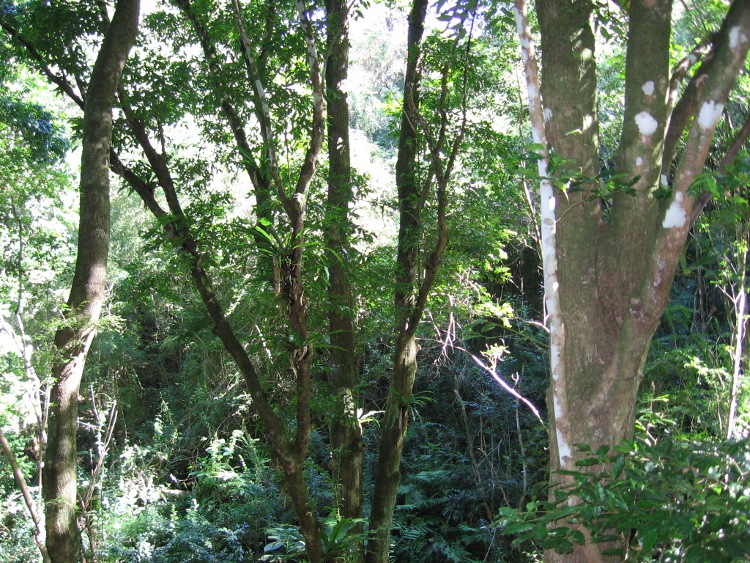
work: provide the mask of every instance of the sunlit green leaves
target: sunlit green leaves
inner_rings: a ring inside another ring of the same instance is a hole
[[[578,467],[595,466],[603,469],[595,472],[569,471],[563,472],[572,484],[555,491],[555,501],[540,500],[530,504],[523,513],[508,509],[501,510],[498,524],[503,534],[514,535],[517,543],[542,540],[543,547],[563,553],[571,551],[572,543],[583,543],[582,528],[587,529],[595,542],[617,541],[622,546],[609,551],[636,561],[675,557],[685,561],[736,561],[749,555],[750,457],[746,442],[724,443],[690,443],[666,440],[651,446],[636,442],[623,445],[611,452],[605,447],[598,449],[595,456],[578,463]]]

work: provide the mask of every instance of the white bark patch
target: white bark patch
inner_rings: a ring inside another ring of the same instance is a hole
[[[669,208],[668,208],[663,221],[663,228],[667,229],[670,228],[681,228],[687,223],[687,214],[682,203],[684,198],[683,193],[677,192],[675,197]]]
[[[641,157],[637,157],[636,160],[636,166],[641,167],[643,163],[643,158]]]
[[[553,116],[553,112],[550,107],[546,107],[543,111],[543,119],[545,123],[549,122],[550,120]]]
[[[723,111],[724,105],[711,100],[712,101],[706,101],[701,108],[698,117],[698,123],[703,130],[707,130],[713,128],[713,127]]]
[[[517,28],[520,40],[521,51],[522,57],[522,61],[525,65],[529,58],[528,54],[530,43],[528,39],[524,33],[524,25],[525,25],[523,16],[515,5],[513,9]]]
[[[669,186],[668,182],[668,178],[665,173],[660,176],[660,182],[661,186],[665,187]],[[682,198],[682,194],[678,194],[679,197],[680,195],[680,199]]]
[[[650,136],[655,132],[658,125],[657,121],[653,117],[650,113],[644,111],[639,113],[635,117],[635,121],[640,133],[644,138]]]
[[[533,85],[528,85],[527,90],[528,90],[528,94],[530,98],[534,99],[538,97],[538,92],[535,86]]]
[[[513,9],[516,25],[520,36],[521,34],[521,41],[525,41],[525,37],[523,37],[524,21],[523,16],[515,5]],[[522,45],[522,47],[529,45]]]
[[[652,81],[648,81],[643,84],[642,89],[642,90],[646,96],[652,96],[654,92],[655,86],[654,82]]]
[[[740,26],[733,26],[729,33],[729,45],[731,49],[735,49],[740,46],[740,44],[748,41],[747,37],[741,30]]]

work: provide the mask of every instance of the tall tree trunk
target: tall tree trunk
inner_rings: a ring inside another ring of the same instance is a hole
[[[664,161],[663,148],[669,122],[670,79],[669,58],[671,0],[631,1],[626,68],[624,124],[616,165],[626,182],[632,178],[631,190],[619,190],[608,208],[598,195],[598,169],[595,40],[591,26],[593,3],[589,0],[538,0],[537,9],[542,41],[542,105],[530,108],[544,128],[549,145],[561,159],[567,172],[585,179],[565,192],[542,184],[542,239],[546,305],[549,318],[551,383],[548,398],[550,421],[551,488],[566,484],[558,469],[574,469],[579,454],[573,444],[585,443],[594,447],[616,445],[633,434],[637,393],[650,341],[667,303],[671,284],[686,238],[695,201],[687,191],[704,164],[713,133],[728,93],[745,60],[750,34],[750,7],[747,2],[734,2],[715,48],[714,64],[703,82],[697,102],[698,114],[690,126],[685,149],[670,181],[670,158]],[[545,553],[545,561],[594,562],[621,560],[602,555],[602,550],[614,545],[586,543],[569,554]],[[672,196],[663,200],[654,197],[655,190],[667,182]],[[529,87],[529,101],[538,100],[538,88]],[[528,60],[528,36],[521,45]],[[531,69],[527,66],[527,81],[532,85]]]
[[[355,389],[358,382],[358,371],[354,321],[355,309],[348,273],[349,258],[352,254],[350,239],[353,230],[349,208],[353,199],[350,168],[349,111],[346,87],[349,53],[349,17],[347,0],[326,0],[328,57],[326,68],[326,87],[328,107],[328,144],[329,166],[327,206],[324,232],[329,274],[329,331],[331,342],[330,381],[336,393],[337,407],[331,423],[331,446],[333,453],[333,471],[340,513],[343,518],[359,518],[362,514],[362,484],[364,444],[358,418],[358,402]],[[361,525],[351,531],[355,533],[361,532]]]
[[[417,282],[421,233],[420,185],[417,177],[418,133],[417,129],[419,101],[421,43],[428,0],[414,0],[409,17],[406,69],[403,106],[396,172],[399,206],[399,225],[397,260],[395,270],[395,328],[396,338],[393,370],[384,417],[381,424],[381,434],[370,520],[371,537],[368,542],[367,563],[384,563],[388,561],[390,530],[396,503],[397,489],[400,482],[400,465],[404,439],[407,429],[411,395],[417,368],[416,326],[414,315],[417,298]]]
[[[69,298],[66,325],[56,333],[55,342],[59,355],[53,374],[55,380],[51,394],[51,412],[43,478],[43,487],[46,515],[47,548],[52,561],[66,563],[77,561],[80,554],[80,536],[76,519],[76,477],[78,392],[88,349],[96,332],[95,325],[99,318],[105,290],[110,224],[109,175],[109,158],[112,129],[112,103],[129,52],[136,39],[140,0],[119,0],[114,17],[106,33],[91,75],[84,110],[80,197],[80,218],[76,267]]]

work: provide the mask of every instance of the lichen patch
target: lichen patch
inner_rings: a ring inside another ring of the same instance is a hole
[[[735,49],[743,43],[747,42],[748,40],[747,36],[741,30],[740,26],[733,26],[729,33],[729,45],[731,49]]]
[[[644,137],[648,137],[652,135],[656,130],[658,123],[654,117],[649,113],[645,111],[638,113],[635,117],[635,121],[640,133]]]
[[[705,102],[701,108],[698,117],[698,123],[703,130],[707,130],[712,128],[720,117],[724,107],[724,104],[715,102],[713,99]]]
[[[678,192],[666,212],[663,222],[663,228],[667,229],[670,228],[683,228],[687,221],[687,214],[684,208],[683,203],[684,197],[682,193]]]

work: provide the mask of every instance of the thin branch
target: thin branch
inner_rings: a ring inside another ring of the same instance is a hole
[[[7,31],[9,35],[24,47],[32,60],[36,61],[40,69],[50,82],[56,85],[73,101],[83,110],[84,104],[83,97],[79,96],[64,76],[59,76],[51,70],[44,56],[34,47],[32,43],[22,36],[20,32],[14,28],[4,20],[0,18],[0,26]]]
[[[724,173],[729,165],[733,162],[739,152],[745,144],[750,134],[750,112],[748,112],[742,127],[735,138],[727,152],[721,160],[718,170],[719,173]],[[691,225],[695,223],[700,214],[711,199],[713,197],[709,191],[704,191],[697,200],[692,210],[691,219]]]
[[[437,143],[433,138],[428,124],[414,104],[414,99],[407,99],[406,103],[411,104],[417,120],[423,129],[431,157],[433,170],[438,185],[437,194],[437,225],[438,237],[434,248],[425,263],[424,274],[408,324],[407,330],[411,335],[415,333],[423,313],[448,241],[447,214],[447,189],[458,152],[464,137],[467,124],[468,70],[474,19],[473,17],[467,42],[462,87],[461,109],[462,117],[458,132],[454,139],[446,164],[441,153],[445,139],[448,117],[445,107],[445,101],[447,97],[447,66],[443,69],[439,112],[441,116],[440,132]]]
[[[545,429],[547,428],[537,409],[534,404],[519,393],[493,369],[485,364],[482,360],[464,348],[458,348],[469,354],[473,361],[481,368],[493,377],[494,380],[507,392],[515,398],[525,404],[529,408]]]
[[[50,563],[51,560],[46,548],[44,538],[44,530],[40,519],[36,511],[34,503],[22,472],[10,445],[0,426],[0,444],[6,457],[10,463],[16,484],[21,492],[35,528],[34,537],[36,543],[41,553],[44,563]]]
[[[276,140],[272,125],[272,118],[265,89],[252,49],[240,8],[238,0],[232,0],[232,6],[236,25],[240,34],[241,44],[245,62],[248,69],[256,98],[260,106],[258,113],[259,120],[269,162],[270,171],[281,201],[285,203],[288,199],[280,176],[275,146]]]
[[[306,41],[310,71],[310,79],[313,95],[313,107],[312,126],[310,136],[310,140],[295,191],[300,196],[306,194],[310,182],[317,166],[317,162],[320,154],[325,131],[326,109],[323,80],[321,76],[320,63],[311,22],[306,7],[304,0],[297,0],[296,3],[301,25]]]
[[[230,100],[229,96],[221,93],[221,69],[216,48],[212,41],[207,28],[200,22],[191,8],[190,0],[176,0],[176,3],[191,23],[200,43],[212,80],[212,85],[219,99],[222,110],[228,122],[238,148],[242,157],[242,165],[249,177],[256,191],[256,199],[260,202],[263,196],[260,191],[264,189],[261,171],[252,153],[243,124],[236,109]],[[257,110],[256,115],[261,122],[262,114]],[[260,105],[258,101],[256,108]]]

